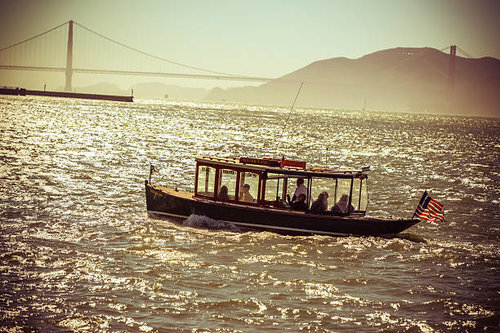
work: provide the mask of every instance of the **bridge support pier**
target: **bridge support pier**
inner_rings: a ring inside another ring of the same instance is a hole
[[[72,77],[73,71],[72,67],[73,53],[73,23],[75,23],[71,20],[67,23],[69,24],[68,31],[67,57],[66,71],[65,72],[66,78],[65,91],[71,92],[72,90]]]

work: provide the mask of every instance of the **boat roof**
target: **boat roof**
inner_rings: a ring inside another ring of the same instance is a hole
[[[337,178],[367,178],[366,170],[335,170],[327,168],[306,168],[306,162],[282,159],[262,158],[255,158],[241,157],[237,158],[233,157],[220,157],[201,156],[194,158],[198,163],[221,166],[232,168],[236,168],[267,173],[273,173],[307,178],[310,177]]]

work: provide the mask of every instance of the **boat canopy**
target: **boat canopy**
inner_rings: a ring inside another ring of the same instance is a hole
[[[327,168],[316,168],[306,169],[306,162],[281,159],[257,158],[205,157],[196,157],[195,197],[240,204],[285,209],[289,209],[297,186],[303,180],[304,185],[307,190],[305,203],[308,210],[313,201],[322,193],[327,192],[329,201],[328,210],[342,199],[350,208],[349,212],[353,214],[365,214],[368,203],[367,178],[366,170],[346,170],[340,171]]]

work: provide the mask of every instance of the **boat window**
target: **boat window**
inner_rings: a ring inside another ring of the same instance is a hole
[[[328,197],[327,201],[328,205],[328,209],[335,203],[334,199],[336,186],[336,179],[326,178],[313,178],[311,185],[311,197],[310,201],[311,203],[317,199],[321,192],[328,192]]]
[[[266,183],[264,197],[263,199],[266,201],[281,201],[286,199],[286,192],[284,192],[285,178],[284,176],[270,173],[266,179]]]
[[[362,179],[359,178],[355,178],[353,184],[352,204],[354,207],[355,211],[366,212],[368,201],[367,180],[366,178]]]
[[[219,169],[219,180],[218,193],[217,198],[220,200],[235,200],[237,173],[237,171],[229,169]]]
[[[287,181],[287,194],[289,195],[291,200],[293,199],[293,196],[297,188],[297,179],[299,178],[289,177]],[[304,185],[307,189],[308,188],[308,184],[309,182],[307,178],[302,178],[304,181]]]
[[[344,179],[340,178],[338,179],[334,179],[335,185],[333,193],[329,201],[331,210],[335,204],[342,204],[343,210],[347,209],[347,204],[350,199],[349,199],[351,191],[351,179]]]
[[[240,179],[239,183],[240,189],[239,196],[239,201],[244,202],[251,202],[256,203],[258,199],[259,183],[259,175],[255,173],[251,172],[240,172]]]
[[[337,179],[335,180],[336,184],[335,190],[333,198],[332,198],[334,203],[338,202],[342,196],[346,194],[350,196],[351,180],[352,179]]]
[[[214,197],[215,178],[216,170],[215,168],[203,165],[200,165],[198,169],[197,182],[197,195],[209,197]]]
[[[322,192],[328,192],[327,205],[328,210],[332,210],[337,211],[333,208],[337,204],[341,204],[343,214],[347,212],[347,207],[351,193],[351,179],[335,178],[326,178],[316,177],[312,179],[311,188],[311,203],[316,200]],[[354,206],[354,210],[359,211],[362,204],[366,202],[367,195],[363,194],[361,196],[362,200],[360,206],[360,190],[366,192],[361,186],[359,179],[356,184],[358,191],[353,193],[352,205]],[[354,198],[357,198],[356,203]],[[362,207],[366,207],[366,203],[365,205]]]

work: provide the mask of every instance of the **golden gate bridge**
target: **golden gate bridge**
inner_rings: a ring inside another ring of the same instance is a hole
[[[0,70],[61,72],[65,74],[66,81],[65,86],[65,91],[72,91],[72,84],[73,74],[101,74],[180,78],[240,81],[269,82],[275,78],[255,77],[215,71],[178,62],[143,51],[124,44],[103,35],[72,20],[71,20],[25,40],[0,49]],[[470,59],[471,55],[455,45],[444,47],[439,51],[450,50],[450,56],[448,74],[448,93],[453,94],[455,76],[455,59],[457,50]]]
[[[272,78],[256,77],[214,71],[181,63],[151,54],[126,45],[103,35],[72,20],[71,20],[25,40],[0,49],[0,70],[64,72],[66,77],[65,90],[72,91],[72,82],[73,74],[80,73],[163,77],[170,77],[196,79],[266,82],[273,80]],[[172,72],[172,67],[177,68],[176,72]],[[131,70],[132,66],[140,70]]]

